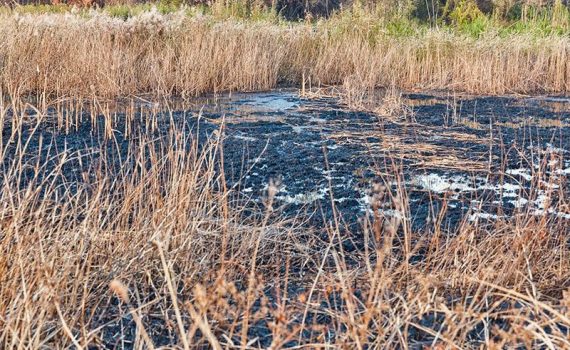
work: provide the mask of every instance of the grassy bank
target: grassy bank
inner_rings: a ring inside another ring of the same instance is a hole
[[[104,11],[28,14],[4,13],[0,22],[0,87],[14,96],[30,93],[43,96],[108,97],[147,93],[166,95],[197,95],[205,92],[266,90],[280,85],[306,86],[339,85],[345,84],[365,89],[392,85],[407,89],[444,89],[491,94],[548,92],[565,94],[570,88],[570,69],[567,64],[570,42],[563,27],[550,26],[543,30],[537,25],[489,25],[475,34],[467,27],[432,27],[404,19],[383,20],[377,16],[353,10],[340,13],[328,19],[290,23],[275,17],[262,17],[257,20],[219,17],[200,13],[191,8],[165,14],[156,10],[144,11],[124,19]]]

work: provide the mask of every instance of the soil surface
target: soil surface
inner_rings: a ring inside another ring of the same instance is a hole
[[[200,98],[184,104],[170,103],[175,112],[160,114],[153,123],[141,118],[126,122],[120,113],[114,118],[113,137],[109,141],[106,122],[102,117],[92,120],[85,115],[82,122],[63,130],[57,127],[56,117],[49,118],[33,133],[34,122],[23,128],[23,139],[30,139],[24,156],[34,164],[39,156],[47,165],[45,175],[58,164],[59,158],[52,156],[63,150],[75,155],[65,166],[67,190],[82,184],[85,175],[101,157],[106,157],[107,171],[127,152],[128,139],[146,135],[166,136],[171,123],[204,141],[218,131],[224,133],[224,167],[229,187],[237,190],[238,200],[248,206],[260,208],[270,180],[279,188],[274,203],[285,216],[305,216],[318,226],[333,219],[335,214],[350,226],[371,211],[373,201],[383,216],[400,216],[417,229],[432,226],[443,202],[446,207],[441,225],[452,226],[461,220],[488,221],[525,213],[570,221],[570,208],[561,201],[567,192],[570,173],[570,97],[484,97],[460,96],[443,93],[425,94],[403,93],[391,113],[370,113],[351,110],[334,98],[300,98],[296,91],[281,90],[263,93],[236,94],[214,98]],[[5,170],[17,148],[10,136],[14,127],[8,118],[2,130]],[[141,108],[160,109],[160,104],[141,102]],[[404,196],[408,198],[403,208],[399,203]],[[34,172],[30,168],[28,177],[33,178]]]
[[[444,199],[447,206],[444,224],[452,225],[461,220],[491,220],[524,213],[566,219],[570,219],[570,208],[558,204],[560,197],[566,194],[570,169],[570,99],[555,97],[516,98],[512,97],[478,97],[445,95],[403,94],[397,110],[386,116],[349,110],[333,98],[302,99],[293,91],[279,91],[266,93],[235,95],[231,98],[219,100],[216,107],[218,111],[203,109],[203,117],[215,125],[224,114],[225,132],[225,162],[231,184],[254,202],[263,198],[270,179],[276,180],[280,189],[276,198],[285,214],[314,213],[315,222],[333,219],[333,207],[347,223],[354,223],[370,210],[372,201],[380,199],[379,209],[386,216],[401,216],[411,221],[413,227],[418,228],[431,225]],[[409,212],[396,209],[398,192],[407,192]],[[381,199],[375,194],[382,186],[390,190]]]

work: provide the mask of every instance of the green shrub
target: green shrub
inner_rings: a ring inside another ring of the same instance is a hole
[[[157,5],[157,8],[159,12],[163,14],[175,12],[176,11],[182,6],[183,2],[182,0],[160,0]]]
[[[34,14],[49,13],[63,13],[67,12],[71,10],[70,6],[66,4],[52,4],[54,5],[45,4],[35,5],[29,4],[27,5],[23,5],[15,7],[15,12],[23,14],[26,13]]]
[[[484,14],[480,9],[479,9],[476,2],[472,0],[460,0],[458,1],[449,1],[446,5],[446,9],[444,12],[452,23],[457,26],[462,26],[467,25],[486,16]]]
[[[132,6],[126,5],[112,5],[114,6],[109,6],[105,8],[105,10],[110,16],[120,18],[127,20],[126,19],[132,16]]]
[[[389,35],[398,37],[402,37],[411,36],[415,34],[419,25],[411,20],[406,18],[399,18],[389,21],[386,25],[386,30]]]
[[[457,25],[460,32],[467,34],[472,37],[476,38],[480,37],[482,33],[486,32],[490,26],[490,20],[485,16],[480,16],[468,21],[466,21],[461,24]]]

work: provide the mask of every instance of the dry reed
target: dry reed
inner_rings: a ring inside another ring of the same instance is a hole
[[[313,86],[349,83],[349,85],[368,89],[380,86],[395,86],[408,89],[431,88],[460,90],[478,93],[568,92],[570,69],[567,63],[570,41],[564,36],[535,37],[529,34],[514,34],[502,37],[491,32],[477,39],[444,30],[432,29],[413,35],[397,37],[380,32],[373,35],[367,32],[367,26],[356,23],[353,30],[334,29],[337,24],[334,19],[313,24],[278,24],[263,22],[218,21],[208,17],[190,17],[181,12],[164,15],[152,10],[125,20],[114,18],[98,12],[85,16],[71,14],[3,15],[0,22],[0,85],[13,96],[35,93],[41,95],[76,97],[101,97],[134,95],[143,93],[193,95],[209,92],[265,90],[281,84],[299,85],[308,80]]]
[[[394,193],[379,185],[375,190],[373,209],[381,198],[391,198],[392,207],[404,213],[398,220],[377,213],[361,222],[362,250],[348,254],[341,243],[349,235],[336,223],[325,229],[330,240],[318,243],[272,213],[270,192],[266,212],[259,220],[241,213],[238,205],[231,203],[232,193],[223,187],[216,159],[223,141],[223,128],[200,146],[192,134],[175,127],[158,139],[134,133],[119,164],[109,163],[104,142],[92,155],[52,149],[48,140],[36,150],[30,140],[51,121],[42,109],[11,116],[8,106],[1,108],[5,136],[2,151],[3,173],[0,197],[0,343],[3,348],[129,347],[146,348],[167,344],[184,348],[278,348],[298,346],[313,348],[383,348],[438,347],[442,348],[519,347],[569,348],[570,249],[567,242],[568,227],[564,220],[522,213],[490,225],[464,220],[456,231],[427,233],[411,231],[406,191],[399,185]],[[68,173],[80,160],[92,166],[79,181]],[[47,151],[52,155],[45,161],[33,154]],[[434,216],[442,218],[445,206]],[[117,143],[114,135],[105,142]],[[402,176],[396,168],[393,176]]]

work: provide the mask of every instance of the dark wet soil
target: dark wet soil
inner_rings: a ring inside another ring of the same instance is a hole
[[[261,94],[236,96],[230,101],[221,101],[219,106],[225,113],[226,133],[225,162],[230,170],[230,183],[254,201],[262,198],[270,179],[279,179],[280,187],[276,200],[287,215],[295,215],[301,211],[315,212],[315,220],[332,220],[334,208],[350,224],[370,210],[370,204],[374,199],[374,184],[383,184],[396,196],[398,186],[409,195],[409,214],[386,195],[379,205],[384,216],[404,216],[416,228],[430,226],[444,197],[447,203],[446,223],[453,225],[462,219],[475,220],[488,220],[530,212],[534,215],[549,215],[558,219],[570,219],[570,211],[553,206],[566,192],[570,170],[569,151],[570,101],[562,98],[465,97],[461,98],[445,95],[406,94],[401,97],[402,108],[392,115],[385,116],[349,110],[333,99],[300,99],[292,92],[272,92]],[[204,112],[204,116],[214,122],[220,118],[220,114]]]
[[[31,138],[25,153],[30,161],[50,162],[50,158],[65,149],[78,158],[67,163],[64,170],[69,189],[80,185],[96,163],[104,161],[107,171],[115,171],[127,151],[128,139],[151,135],[164,138],[167,147],[169,127],[174,124],[189,134],[197,135],[203,142],[215,132],[224,132],[224,166],[228,185],[237,190],[239,200],[252,208],[261,206],[270,180],[277,184],[276,205],[285,216],[307,215],[318,226],[332,219],[336,212],[350,227],[371,210],[371,203],[376,201],[382,215],[403,217],[416,229],[431,226],[444,200],[447,205],[445,220],[440,224],[452,226],[461,220],[493,220],[525,212],[570,221],[570,209],[560,202],[566,194],[570,169],[570,99],[559,97],[476,97],[447,94],[403,94],[390,114],[377,114],[350,110],[333,98],[300,98],[295,91],[284,90],[195,100],[172,113],[159,115],[154,123],[139,118],[128,122],[120,114],[115,117],[112,140],[105,135],[106,126],[103,118],[96,119],[94,128],[88,118],[64,132],[56,127],[56,121],[48,119],[32,134],[32,125],[23,128],[23,139]],[[4,149],[8,149],[3,164],[5,170],[17,148],[10,140],[12,126],[8,121],[2,131]],[[407,210],[400,205],[398,190],[408,193]],[[31,167],[27,174],[30,179],[37,175]],[[53,169],[59,161],[57,157],[51,160]],[[378,190],[385,192],[380,200]],[[50,166],[43,170],[49,174]]]

